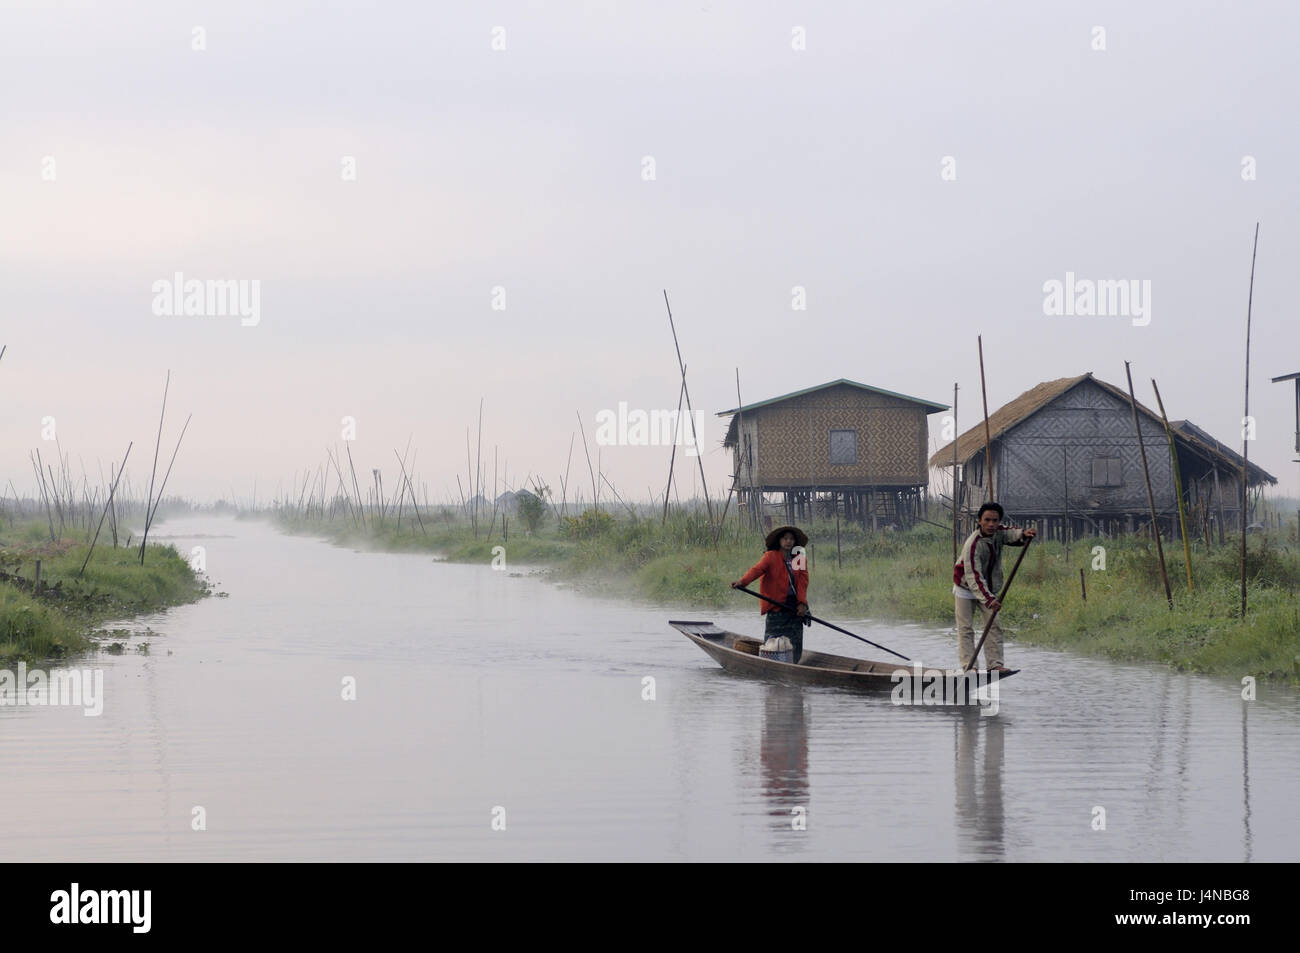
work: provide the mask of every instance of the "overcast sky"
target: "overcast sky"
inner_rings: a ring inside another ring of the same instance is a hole
[[[1268,378],[1300,370],[1300,331],[1286,285],[1300,257],[1300,137],[1296,121],[1300,8],[1286,3],[497,3],[247,2],[5,3],[0,8],[0,345],[0,478],[31,492],[30,450],[54,459],[41,419],[55,417],[59,445],[93,476],[134,439],[131,473],[146,482],[165,373],[173,374],[165,448],[194,414],[168,491],[203,499],[272,494],[340,443],[342,417],[356,418],[355,462],[395,480],[394,450],[410,442],[431,498],[452,495],[465,468],[465,432],[484,397],[484,456],[497,445],[512,479],[539,470],[556,490],[580,411],[591,440],[602,408],[675,409],[680,384],[661,291],[669,289],[695,408],[705,412],[709,488],[726,487],[722,410],[736,405],[736,368],[746,403],[842,377],[945,404],[961,384],[961,430],[977,422],[976,334],[983,334],[992,408],[1043,380],[1089,372],[1122,387],[1127,358],[1142,402],[1156,377],[1168,410],[1238,447],[1252,231],[1259,220],[1250,406],[1259,424],[1249,455],[1297,494],[1294,389]],[[155,314],[153,284],[175,276],[260,282],[260,319]],[[1149,324],[1131,316],[1045,316],[1044,282],[1077,279],[1150,281]],[[601,447],[602,468],[624,496],[646,498],[667,476],[667,447]],[[806,289],[806,311],[792,308],[794,287]],[[571,480],[586,480],[579,443]]]

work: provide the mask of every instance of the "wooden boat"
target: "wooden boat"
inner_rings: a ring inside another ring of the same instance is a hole
[[[900,683],[894,674],[900,670],[911,674],[916,670],[903,660],[879,661],[841,656],[804,649],[799,663],[788,663],[765,658],[757,654],[759,641],[723,629],[708,621],[684,621],[670,620],[669,624],[697,645],[729,672],[764,677],[797,684],[838,687],[860,691],[890,691]],[[988,683],[988,672],[981,670],[967,673],[971,686]],[[999,674],[999,681],[1015,674],[1015,670]]]

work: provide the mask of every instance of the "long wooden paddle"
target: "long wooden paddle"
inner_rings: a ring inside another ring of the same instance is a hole
[[[819,623],[841,633],[859,640],[905,660],[912,661],[908,657],[830,623],[808,613],[803,617]],[[739,586],[734,588],[770,603],[788,611],[792,611],[789,605],[770,598],[743,586]]]
[[[985,625],[983,632],[970,661],[962,671],[967,673],[975,663],[988,634],[1014,579],[1020,565],[1034,537],[1029,537],[1017,559],[1010,574],[1004,584],[998,596],[999,606],[991,614]]]

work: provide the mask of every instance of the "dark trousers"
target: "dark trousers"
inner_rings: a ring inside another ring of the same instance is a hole
[[[802,646],[804,625],[798,616],[792,613],[774,608],[765,615],[765,637],[770,638],[783,636],[789,638],[792,644],[794,652],[793,657],[795,663],[799,663],[802,653]]]

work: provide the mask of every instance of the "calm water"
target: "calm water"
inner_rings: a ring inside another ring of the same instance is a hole
[[[704,618],[757,635],[758,615],[749,601],[726,614],[576,595],[539,577],[436,562],[427,556],[359,553],[232,520],[168,522],[161,531],[183,551],[205,546],[209,576],[229,595],[149,617],[151,653],[98,656],[79,664],[104,670],[106,704],[99,718],[72,708],[0,708],[0,860],[246,860],[693,859],[1292,861],[1300,859],[1295,790],[1300,778],[1300,696],[1262,685],[1256,702],[1242,702],[1236,682],[1085,660],[1010,643],[1011,661],[1025,670],[1005,686],[995,718],[951,709],[893,707],[886,698],[780,686],[728,675],[665,623],[668,618]],[[953,637],[941,631],[849,621],[870,638],[937,665],[952,663]],[[815,626],[808,645],[845,655],[874,650]],[[341,699],[345,677],[356,679],[356,701]],[[655,678],[655,701],[642,700],[644,676]],[[1105,808],[1106,830],[1093,830],[1094,807]],[[196,806],[206,813],[206,830],[191,829]],[[504,808],[505,831],[491,829],[495,809]],[[792,829],[796,808],[804,809],[806,830]]]

